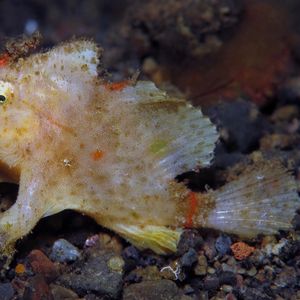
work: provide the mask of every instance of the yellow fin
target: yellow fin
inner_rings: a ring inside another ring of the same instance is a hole
[[[116,231],[123,237],[140,249],[144,249],[148,248],[152,250],[158,254],[169,254],[175,252],[177,249],[177,245],[181,236],[182,230],[178,229],[170,229],[164,226],[156,226],[150,225],[142,226],[138,226],[122,224],[115,224],[112,229]]]

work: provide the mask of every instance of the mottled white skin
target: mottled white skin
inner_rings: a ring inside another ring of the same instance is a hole
[[[116,231],[140,248],[150,248],[158,253],[175,252],[181,229],[191,211],[187,187],[174,181],[175,176],[185,171],[209,165],[218,136],[215,126],[196,109],[185,101],[171,97],[159,90],[150,82],[139,82],[115,89],[99,80],[97,70],[99,50],[94,43],[87,41],[76,41],[61,45],[46,53],[34,55],[26,59],[0,69],[0,93],[7,94],[7,102],[0,106],[0,165],[4,175],[10,180],[18,180],[20,185],[17,201],[12,207],[0,216],[0,252],[7,255],[15,241],[28,233],[42,217],[48,216],[66,209],[73,209],[93,217],[99,224]],[[191,215],[194,227],[206,226],[247,236],[289,228],[295,209],[300,205],[294,179],[278,164],[273,172],[273,166],[258,165],[254,170],[246,169],[239,179],[224,186],[221,190],[197,195],[198,203],[196,210]],[[103,153],[95,160],[94,153]],[[281,209],[286,209],[285,213],[281,213]]]
[[[203,117],[202,113],[183,100],[172,98],[160,91],[150,82],[138,82],[115,91],[107,84],[101,83],[97,77],[97,69],[99,50],[94,43],[87,41],[76,41],[56,47],[48,53],[34,55],[15,64],[0,69],[0,80],[7,90],[7,103],[0,105],[0,159],[13,174],[20,176],[19,194],[16,203],[0,217],[0,242],[3,250],[30,231],[40,218],[68,209],[73,209],[93,217],[99,224],[115,230],[135,242],[138,246],[151,248],[158,252],[162,252],[175,246],[180,234],[175,231],[167,230],[166,226],[176,229],[185,223],[187,188],[173,180],[176,175],[191,169],[197,165],[206,166],[210,163],[215,143],[218,137],[215,128],[207,118]],[[154,245],[160,239],[167,245],[170,238],[172,246],[161,247]],[[104,155],[98,159],[93,159],[93,155],[97,150]]]

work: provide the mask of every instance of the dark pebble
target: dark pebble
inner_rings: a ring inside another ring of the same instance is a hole
[[[294,218],[292,222],[293,226],[295,230],[300,230],[300,214],[297,213]]]
[[[280,252],[279,255],[280,259],[286,262],[294,258],[296,254],[300,252],[300,241],[288,241],[283,247]]]
[[[129,272],[135,268],[139,263],[140,257],[139,251],[133,246],[129,246],[124,249],[122,253],[122,256],[125,262],[125,272]]]
[[[142,281],[142,276],[140,276],[134,272],[130,272],[124,279],[125,282],[132,283],[138,283]]]
[[[51,293],[54,300],[63,300],[67,299],[70,300],[75,299],[73,300],[78,300],[78,298],[79,298],[77,294],[71,290],[61,286],[53,284],[51,284],[50,287]]]
[[[292,267],[290,267],[286,266],[276,277],[274,281],[274,284],[279,287],[293,287],[297,282],[297,275],[295,269]]]
[[[233,286],[236,285],[237,281],[236,276],[233,272],[227,271],[223,272],[222,271],[219,275],[219,280],[221,285],[223,285],[224,284]]]
[[[192,266],[196,261],[197,263],[198,258],[197,253],[193,248],[190,248],[181,258],[180,260],[181,264],[182,267],[186,267],[188,268]]]
[[[223,255],[228,254],[229,254],[231,250],[230,247],[232,243],[232,241],[230,237],[222,234],[217,239],[215,243],[215,247],[219,254]]]
[[[99,251],[94,253],[88,258],[86,262],[81,261],[82,265],[80,266],[78,261],[78,265],[80,269],[80,274],[75,271],[68,274],[64,274],[59,277],[59,282],[64,285],[70,288],[76,292],[80,295],[86,294],[89,292],[100,294],[114,299],[117,298],[122,288],[122,273],[112,270],[109,266],[109,262],[111,258],[115,257],[115,254],[111,252],[104,252]]]
[[[163,257],[155,254],[149,254],[149,252],[145,252],[143,256],[140,258],[139,263],[143,266],[153,266],[162,265],[164,264],[164,260]]]
[[[140,256],[139,252],[134,246],[131,246],[127,247],[123,250],[122,255],[124,258],[125,259],[131,259],[137,261],[139,260]]]
[[[209,291],[213,290],[214,291],[218,289],[219,289],[220,285],[220,282],[218,277],[216,276],[209,276],[204,279],[204,289]]]
[[[217,255],[217,252],[215,246],[215,239],[212,237],[208,237],[205,241],[203,247],[204,252],[209,261],[214,259],[213,258]]]
[[[53,300],[53,298],[49,287],[45,279],[42,275],[38,274],[30,278],[28,285],[24,291],[23,300],[37,300],[42,299],[49,300]]]
[[[271,296],[270,296],[262,290],[261,290],[258,288],[252,288],[246,287],[241,290],[241,299],[246,300],[251,300],[255,299],[260,300],[272,300],[275,298]]]
[[[196,250],[200,249],[200,248],[203,244],[203,239],[196,230],[185,230],[181,236],[177,249],[177,253],[178,255],[182,255],[187,252],[190,248],[194,248]]]
[[[14,289],[11,284],[12,283],[4,283],[0,284],[0,299],[3,300],[8,300],[12,299],[15,293]]]
[[[180,298],[178,288],[174,282],[170,280],[162,280],[158,281],[146,281],[139,283],[130,285],[124,289],[123,300],[148,300],[152,299],[159,300],[179,300]]]

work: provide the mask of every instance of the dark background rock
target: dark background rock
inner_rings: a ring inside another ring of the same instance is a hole
[[[177,287],[175,283],[169,280],[163,280],[159,281],[149,281],[130,285],[124,289],[123,300],[148,300],[152,299],[159,300],[179,300],[180,298],[179,292]]]
[[[0,286],[0,299],[3,300],[11,300],[13,297],[15,293],[15,291],[11,283],[1,283]]]
[[[63,274],[63,275],[59,277],[58,282],[70,288],[75,290],[78,294],[83,295],[89,292],[95,293],[101,295],[105,295],[114,299],[116,299],[120,293],[122,288],[122,274],[113,270],[109,269],[109,260],[116,255],[114,253],[100,252],[95,252],[85,261],[79,261],[76,269],[67,274]]]

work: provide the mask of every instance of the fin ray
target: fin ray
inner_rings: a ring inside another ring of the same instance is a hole
[[[291,222],[300,204],[296,183],[292,175],[278,162],[261,163],[257,166],[246,168],[239,178],[227,184],[221,189],[217,191],[211,191],[210,195],[215,201],[215,207],[210,214],[207,220],[207,226],[224,231],[244,236],[251,237],[261,233],[274,233],[280,230],[286,230],[292,227]]]
[[[153,225],[139,226],[120,224],[114,224],[111,228],[117,232],[127,240],[138,248],[141,249],[145,249],[149,248],[158,254],[169,254],[175,252],[182,232],[182,230],[178,229],[170,229],[164,226],[155,226]]]

